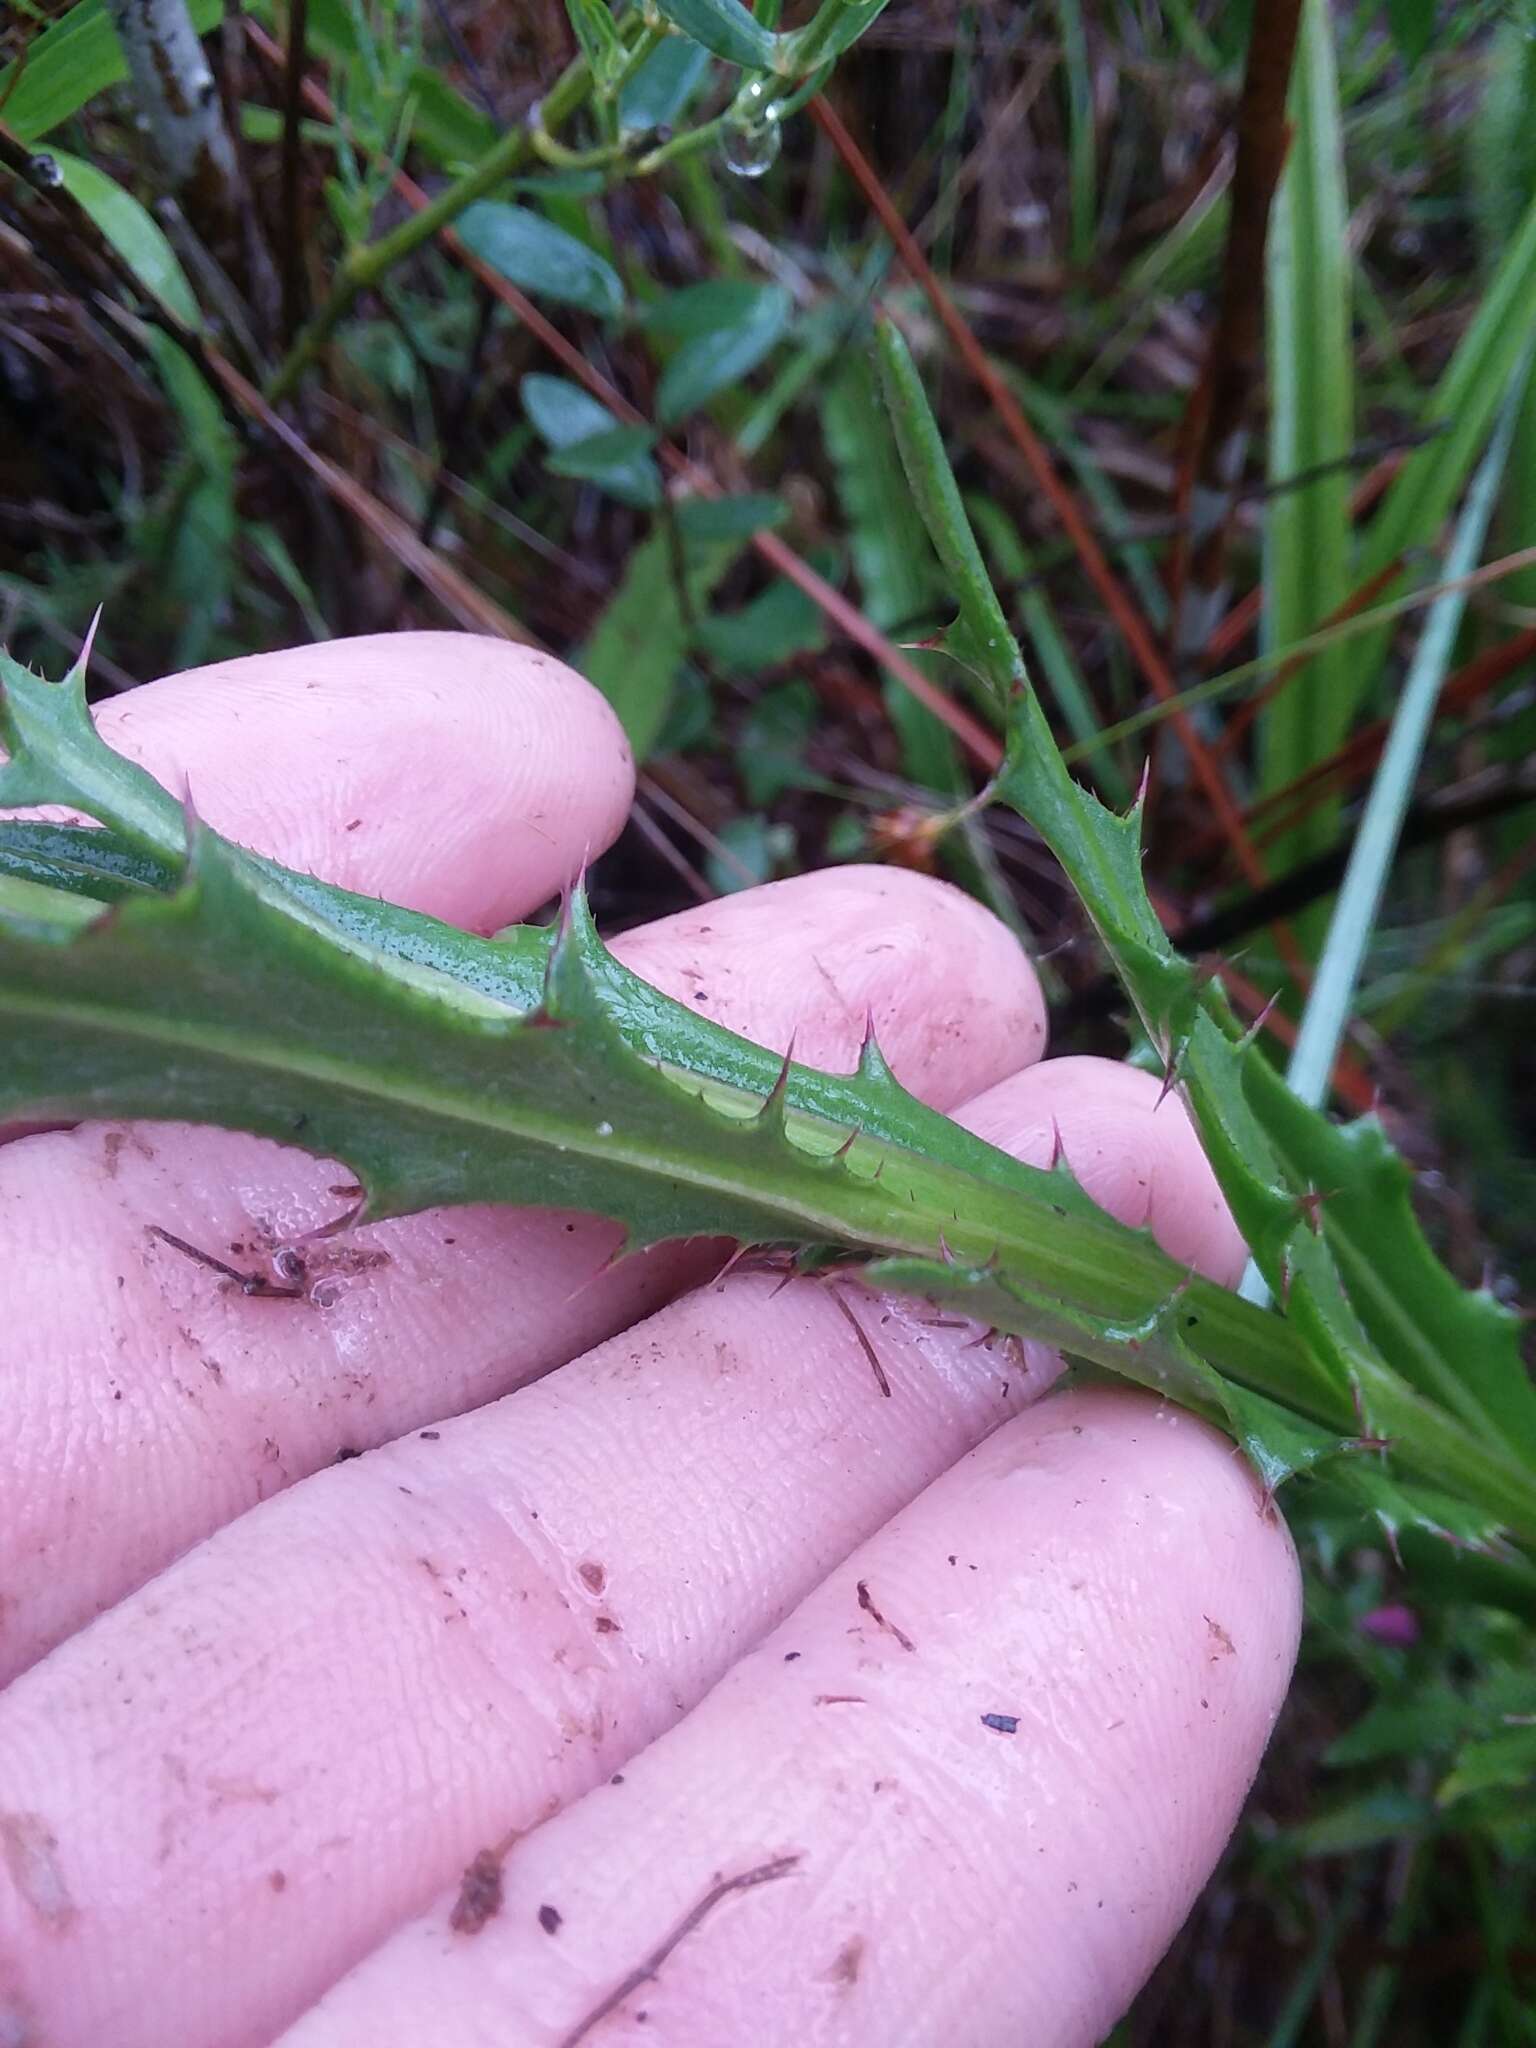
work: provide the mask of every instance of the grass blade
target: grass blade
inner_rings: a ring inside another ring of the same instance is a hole
[[[1415,550],[1432,546],[1484,443],[1501,400],[1525,352],[1536,317],[1536,201],[1531,200],[1442,379],[1424,405],[1423,423],[1441,429],[1406,461],[1369,529],[1355,573],[1362,583]],[[1377,679],[1389,643],[1385,633],[1361,643],[1352,663],[1351,702],[1360,703]]]
[[[1401,694],[1332,919],[1287,1075],[1293,1093],[1313,1104],[1323,1101],[1412,791],[1429,725],[1466,605],[1466,591],[1451,588],[1432,606]],[[1508,454],[1526,374],[1522,363],[1489,449],[1477,473],[1445,562],[1446,579],[1453,582],[1471,571],[1480,555]]]
[[[1342,464],[1352,442],[1354,406],[1343,151],[1330,15],[1320,0],[1306,0],[1290,97],[1295,134],[1275,204],[1269,244],[1268,341],[1272,393],[1268,472],[1271,485],[1321,469],[1311,482],[1273,498],[1266,526],[1264,557],[1264,640],[1267,648],[1286,647],[1321,625],[1349,596],[1349,474]],[[1258,738],[1261,794],[1283,786],[1339,746],[1348,724],[1353,650],[1342,647],[1322,652],[1260,718]],[[1331,844],[1338,830],[1336,803],[1319,808],[1273,848],[1272,865],[1280,872]]]

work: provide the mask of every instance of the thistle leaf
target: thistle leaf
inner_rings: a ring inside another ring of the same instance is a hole
[[[1231,1426],[1271,1483],[1341,1452],[1359,1399],[1394,1437],[1397,1464],[1455,1490],[1536,1541],[1536,1488],[1529,1474],[1391,1373],[1352,1326],[1335,1332],[1336,1369],[1319,1368],[1325,1300],[1289,1323],[1181,1270],[1151,1240],[1100,1212],[1063,1168],[1035,1169],[997,1151],[905,1093],[870,1037],[855,1075],[823,1075],[740,1039],[650,988],[604,949],[578,891],[555,932],[522,930],[484,941],[280,868],[202,825],[94,733],[78,676],[51,685],[8,663],[0,671],[1,800],[70,805],[97,818],[105,830],[0,823],[0,1117],[157,1117],[225,1124],[344,1161],[363,1186],[368,1217],[484,1200],[595,1210],[624,1224],[631,1245],[708,1232],[788,1246],[805,1259],[875,1259],[871,1278],[940,1296],[1173,1396]],[[1131,931],[1164,1014],[1183,1004],[1190,1044],[1221,1029],[1143,931]],[[1133,914],[1134,823],[1103,843]],[[1231,1113],[1253,1114],[1238,1088]]]
[[[1464,1294],[1435,1259],[1411,1214],[1405,1174],[1374,1124],[1342,1133],[1288,1090],[1235,1019],[1217,983],[1176,952],[1151,906],[1142,877],[1138,810],[1117,816],[1071,778],[985,574],[938,430],[904,341],[888,322],[876,332],[881,375],[909,482],[955,591],[961,626],[995,690],[1010,692],[1007,755],[992,792],[1039,831],[1075,887],[1122,984],[1191,1109],[1211,1165],[1256,1261],[1306,1352],[1315,1377],[1305,1408],[1309,1423],[1328,1412],[1327,1396],[1347,1395],[1359,1411],[1355,1438],[1401,1437],[1436,1451],[1413,1463],[1491,1515],[1521,1515],[1536,1483],[1536,1398],[1514,1344],[1511,1323],[1486,1296]],[[1277,1450],[1281,1432],[1274,1416],[1253,1421],[1229,1388],[1203,1390],[1257,1460],[1332,1457],[1348,1440]],[[1389,1511],[1377,1479],[1377,1513]]]

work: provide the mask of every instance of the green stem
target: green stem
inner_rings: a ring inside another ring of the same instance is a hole
[[[774,67],[783,77],[800,78],[836,56],[867,29],[887,0],[824,0],[815,17],[799,31],[777,37]]]
[[[377,241],[352,249],[345,259],[327,301],[296,341],[263,394],[275,406],[291,395],[308,367],[319,355],[360,294],[373,286],[535,154],[530,129],[519,125],[501,136],[476,166],[449,185],[430,202]],[[593,89],[590,65],[584,56],[569,65],[543,102],[538,115],[544,128],[564,121],[582,105]]]

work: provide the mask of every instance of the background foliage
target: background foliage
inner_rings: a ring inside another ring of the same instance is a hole
[[[1232,991],[1283,1043],[1294,1035],[1363,801],[1405,834],[1383,901],[1357,899],[1346,1043],[1320,1067],[1341,1107],[1381,1100],[1431,1234],[1463,1278],[1513,1298],[1536,1268],[1528,1010],[1536,920],[1530,765],[1536,628],[1536,409],[1524,382],[1536,303],[1535,43],[1522,5],[1303,5],[1288,101],[1256,79],[1243,6],[850,0],[805,23],[700,0],[614,16],[600,0],[499,9],[473,0],[260,0],[241,14],[194,0],[230,153],[179,182],[135,114],[108,5],[29,3],[12,18],[0,116],[0,642],[55,673],[104,603],[94,683],[115,690],[175,666],[319,636],[449,623],[546,643],[610,694],[644,762],[636,819],[592,881],[609,926],[832,859],[891,858],[950,874],[1025,935],[1056,995],[1058,1050],[1134,1051],[1123,1002],[1053,861],[1008,812],[961,813],[998,747],[976,648],[938,649],[957,596],[907,493],[867,340],[876,301],[896,316],[920,360],[982,549],[1057,727],[1102,796],[1124,804],[1153,760],[1146,877],[1185,949],[1223,954]],[[1119,2040],[1237,2043],[1533,2042],[1531,1613],[1434,1547],[1368,1542],[1320,1496],[1296,1511],[1311,1621],[1300,1679],[1237,1845]],[[1424,751],[1383,755],[1382,718],[1416,688],[1432,718]],[[1256,9],[1261,55],[1296,9]],[[1459,600],[1442,582],[1487,569]]]

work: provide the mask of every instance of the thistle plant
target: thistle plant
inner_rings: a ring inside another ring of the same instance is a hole
[[[910,487],[959,606],[947,643],[1007,724],[1007,760],[985,799],[1013,807],[1041,834],[1075,888],[1132,1005],[1194,1115],[1210,1160],[1273,1299],[1263,1308],[1198,1278],[1094,1206],[1061,1158],[1047,1170],[1018,1163],[919,1103],[896,1082],[871,1035],[854,1076],[827,1075],[768,1053],[662,996],[604,948],[578,882],[557,923],[480,939],[295,873],[230,843],[96,736],[86,705],[84,658],[61,684],[0,664],[0,804],[67,807],[95,824],[0,824],[0,1012],[7,1036],[0,1115],[31,1118],[156,1117],[224,1124],[344,1161],[361,1190],[349,1222],[468,1202],[511,1201],[595,1210],[624,1224],[629,1249],[705,1232],[959,1306],[986,1325],[1055,1343],[1080,1371],[1117,1373],[1224,1425],[1275,1492],[1295,1474],[1320,1475],[1394,1530],[1415,1525],[1480,1549],[1525,1584],[1536,1539],[1536,1400],[1516,1350],[1516,1318],[1485,1292],[1464,1292],[1435,1258],[1412,1215],[1407,1171],[1373,1118],[1341,1127],[1291,1094],[1208,974],[1176,953],[1151,907],[1140,874],[1140,809],[1112,812],[1069,775],[986,573],[910,355],[890,324],[876,333],[880,374]]]

